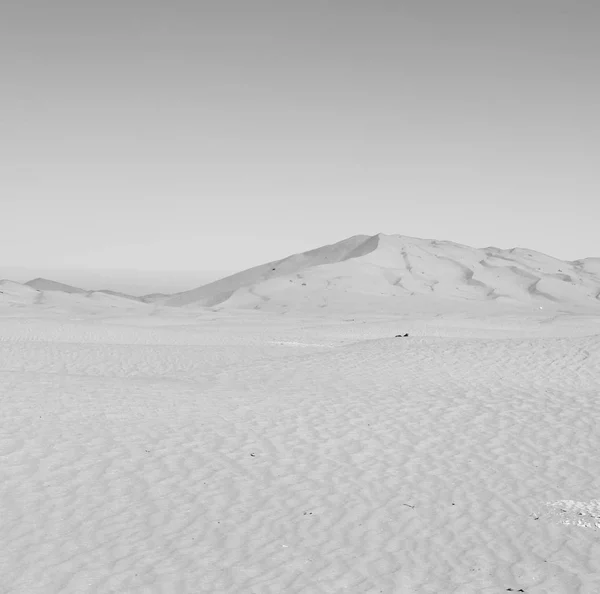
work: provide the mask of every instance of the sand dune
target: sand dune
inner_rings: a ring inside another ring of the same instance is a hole
[[[25,286],[39,290],[38,305],[52,303],[59,294],[98,300],[104,295],[116,298],[109,304],[114,307],[131,307],[131,301],[169,307],[189,306],[234,309],[238,308],[297,313],[361,312],[378,311],[389,314],[433,308],[441,312],[460,308],[466,302],[479,304],[483,308],[509,305],[521,309],[547,308],[551,311],[598,311],[600,307],[600,258],[588,258],[568,263],[532,250],[520,248],[505,250],[494,247],[478,249],[450,242],[381,234],[373,236],[361,235],[249,269],[192,290],[172,295],[157,293],[139,297],[108,290],[88,290],[41,278],[30,281]],[[22,290],[25,303],[33,296]]]
[[[600,260],[591,258],[574,262],[565,262],[531,250],[517,248],[509,250],[494,248],[477,249],[445,241],[428,240],[380,234],[372,237],[356,236],[338,243],[257,267],[190,291],[178,294],[165,301],[166,305],[177,306],[189,305],[256,308],[276,311],[331,307],[338,308],[350,301],[352,308],[362,301],[366,310],[373,306],[372,302],[387,300],[386,312],[402,311],[414,304],[414,298],[407,302],[405,298],[416,297],[434,302],[461,301],[496,302],[518,306],[600,310]]]
[[[529,250],[475,249],[450,243],[391,236],[358,237],[249,270],[171,299],[171,307],[105,291],[73,290],[39,278],[33,285],[0,280],[0,594],[500,594],[508,591],[532,594],[597,594],[600,590],[599,544],[600,328],[598,258],[566,263]]]
[[[56,291],[73,294],[87,294],[86,290],[63,283],[58,282],[43,278],[37,278],[25,283],[26,285],[31,287],[40,291]]]
[[[600,276],[600,258],[587,258],[575,261],[574,260],[573,264],[576,268],[584,271],[589,274]]]
[[[166,301],[166,305],[178,306],[196,303],[210,306],[224,302],[241,288],[250,287],[272,278],[279,278],[283,276],[294,275],[303,270],[330,263],[337,263],[352,257],[352,253],[366,243],[369,238],[361,235],[350,238],[338,243],[288,257],[282,260],[261,265],[192,290],[177,294]]]
[[[138,297],[117,291],[104,289],[96,290],[89,290],[83,289],[62,283],[42,278],[38,278],[24,283],[26,285],[43,292],[57,292],[82,295],[93,298],[104,295],[141,302],[145,301],[143,297]]]
[[[0,280],[0,303],[4,306],[34,304],[39,301],[40,292],[26,285],[7,280]]]
[[[46,279],[38,278],[23,284],[6,280],[0,281],[0,307],[17,308],[26,308],[34,305],[37,311],[53,312],[65,314],[71,314],[75,313],[86,314],[95,313],[102,314],[114,309],[131,310],[132,308],[147,307],[144,299],[109,290],[90,291]]]

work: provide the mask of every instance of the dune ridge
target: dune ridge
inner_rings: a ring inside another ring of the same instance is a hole
[[[374,236],[355,236],[337,243],[259,266],[166,299],[163,303],[170,306],[240,307],[261,309],[294,308],[307,303],[321,308],[367,297],[390,298],[404,306],[403,299],[408,297],[431,298],[438,301],[498,301],[504,304],[574,308],[600,308],[600,259],[595,257],[568,263],[529,249],[474,248],[447,241],[428,240],[394,235],[379,234]]]
[[[284,313],[297,312],[326,314],[327,310],[343,311],[350,315],[354,311],[381,311],[387,313],[400,313],[425,307],[443,310],[460,307],[467,302],[485,307],[546,308],[557,311],[597,311],[600,307],[600,258],[591,257],[568,262],[525,248],[502,249],[495,247],[475,248],[453,242],[392,235],[378,234],[373,236],[357,235],[338,242],[254,267],[187,291],[174,294],[155,293],[138,297],[112,290],[88,290],[42,278],[33,279],[18,289],[19,283],[14,283],[0,295],[0,301],[17,305],[36,304],[50,309],[60,304],[80,306],[87,300],[99,303],[104,299],[109,307],[130,308],[137,304],[150,304],[155,307],[187,307],[266,310]]]

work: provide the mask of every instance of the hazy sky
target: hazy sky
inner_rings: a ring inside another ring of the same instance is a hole
[[[600,4],[597,0],[340,0],[236,0],[71,0],[5,0],[0,3],[0,245],[3,266],[203,270],[237,270],[358,234],[391,233],[450,240],[477,246],[529,247],[566,259],[600,255],[600,80],[598,76]]]

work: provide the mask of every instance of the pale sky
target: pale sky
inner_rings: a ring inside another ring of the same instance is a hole
[[[600,4],[597,0],[273,0],[161,0],[6,0],[0,3],[0,240],[1,266],[159,270],[239,270],[359,234],[387,233],[450,240],[475,246],[529,247],[567,260],[600,255],[600,80],[598,75]]]

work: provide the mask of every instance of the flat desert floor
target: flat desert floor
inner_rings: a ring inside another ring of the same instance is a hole
[[[600,317],[580,315],[507,314],[482,317],[461,315],[345,318],[292,317],[256,312],[158,311],[153,314],[73,316],[5,309],[0,318],[0,594],[198,594],[202,593],[279,594],[349,593],[354,594],[493,594],[512,591],[533,594],[599,594],[600,582]]]

